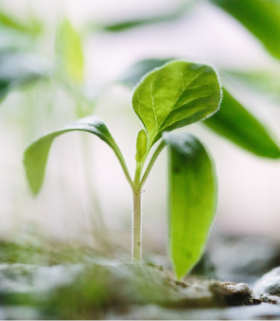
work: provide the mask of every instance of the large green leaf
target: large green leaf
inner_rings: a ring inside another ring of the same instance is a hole
[[[241,147],[257,155],[272,158],[279,158],[279,149],[274,137],[269,132],[263,124],[234,98],[228,92],[224,87],[224,97],[221,103],[222,108],[214,115],[203,123],[220,135],[230,140]],[[172,59],[155,58],[142,60],[130,67],[118,81],[131,88],[136,85],[145,74],[150,71],[161,66]],[[234,77],[248,82],[257,88],[280,96],[277,90],[279,86],[279,81],[277,82],[278,73],[275,72],[274,77],[269,73],[259,73],[245,74],[227,71],[222,70],[222,75]]]
[[[210,66],[181,61],[172,61],[145,76],[135,90],[133,94],[132,104],[135,112],[142,122],[148,134],[148,149],[160,138],[163,131],[169,131],[201,120],[213,114],[219,107],[221,96],[221,89],[217,74]]]
[[[79,82],[83,81],[84,77],[84,63],[83,42],[80,34],[75,30],[73,26],[69,20],[65,18],[60,26],[58,31],[57,48],[58,55],[59,61],[62,65],[65,71],[72,81]]]
[[[163,139],[169,148],[169,245],[172,261],[176,275],[178,279],[182,278],[194,265],[199,259],[203,252],[207,238],[208,232],[210,227],[216,210],[217,188],[215,172],[210,158],[200,141],[189,133],[163,133]]]
[[[210,0],[210,1],[223,9],[234,17],[238,20],[252,33],[261,41],[269,52],[277,58],[280,59],[280,5],[279,1],[275,0]]]
[[[48,155],[52,144],[55,138],[65,133],[75,131],[79,131],[88,132],[93,134],[97,136],[111,147],[118,158],[122,165],[125,164],[123,157],[118,147],[105,124],[104,124],[102,120],[95,116],[91,116],[83,119],[79,120],[68,126],[67,126],[60,130],[53,132],[42,137],[30,144],[26,149],[24,153],[24,160],[23,160],[28,181],[32,191],[34,195],[38,194],[42,186],[43,182]]]
[[[220,110],[212,117],[204,121],[203,123],[220,135],[229,139],[245,149],[259,156],[271,158],[280,158],[280,150],[278,145],[277,145],[267,129],[235,99],[224,89],[224,94]]]

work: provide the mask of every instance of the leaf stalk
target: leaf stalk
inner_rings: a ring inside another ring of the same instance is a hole
[[[132,259],[133,263],[141,263],[142,255],[142,216],[141,195],[141,190],[137,190],[136,192],[134,189],[133,194],[133,206],[132,227]]]

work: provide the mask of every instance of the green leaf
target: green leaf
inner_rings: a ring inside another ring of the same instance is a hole
[[[28,18],[28,23],[25,23],[8,14],[8,13],[1,10],[0,13],[0,29],[2,25],[3,26],[12,29],[21,33],[34,34],[38,34],[42,31],[43,27],[42,26],[37,19],[35,21],[34,17],[30,16]]]
[[[266,69],[246,70],[222,70],[222,77],[225,77],[231,81],[241,83],[243,87],[245,86],[249,89],[260,94],[265,94],[269,99],[273,98],[279,102],[280,96],[280,70],[274,67],[273,70]]]
[[[115,23],[104,25],[103,28],[105,31],[114,32],[120,32],[128,30],[133,28],[138,27],[149,25],[177,20],[178,19],[189,11],[195,3],[197,1],[187,1],[185,0],[179,7],[179,8],[174,11],[167,14],[162,14],[153,16],[146,18],[134,19],[122,21]]]
[[[202,255],[207,239],[208,232],[215,214],[217,197],[217,186],[215,172],[210,157],[200,141],[189,133],[179,132],[181,133],[163,133],[163,139],[167,144],[169,152],[169,247],[173,265],[177,278],[180,279],[195,265]]]
[[[135,158],[137,162],[142,162],[145,155],[147,151],[147,136],[145,130],[144,131],[143,129],[138,132],[136,144],[136,154]]]
[[[279,1],[275,0],[210,0],[210,1],[224,10],[238,20],[253,34],[259,39],[270,53],[277,58],[280,59],[280,6]]]
[[[151,17],[149,18],[138,19],[130,20],[123,21],[103,26],[104,31],[115,32],[120,32],[128,30],[137,27],[154,24],[166,22],[174,20],[180,17],[183,13],[184,12],[175,12],[170,14]]]
[[[122,75],[118,81],[126,86],[131,88],[135,87],[146,74],[150,72],[154,69],[160,67],[165,64],[175,59],[173,58],[154,58],[150,59],[145,59],[138,62],[137,62],[133,65]]]
[[[83,81],[84,77],[84,63],[83,42],[80,34],[75,30],[73,26],[68,19],[64,19],[62,23],[58,32],[57,47],[58,58],[68,76],[70,77],[72,81],[79,83]]]
[[[227,90],[223,89],[224,94],[220,110],[212,117],[204,121],[204,124],[222,136],[229,139],[238,145],[251,152],[259,156],[271,158],[280,158],[280,150],[278,144],[277,145],[267,129],[234,98],[229,93]]]
[[[77,121],[70,125],[63,128],[63,129],[53,132],[42,137],[38,139],[29,145],[26,149],[24,153],[24,164],[27,178],[32,191],[34,195],[38,194],[42,186],[43,182],[48,155],[52,144],[55,138],[65,133],[75,131],[79,131],[88,132],[97,136],[111,147],[122,165],[126,167],[123,157],[118,147],[105,124],[104,124],[102,120],[95,116],[91,116]]]
[[[134,110],[146,129],[148,136],[148,150],[160,138],[163,131],[168,131],[194,123],[208,117],[218,109],[221,97],[221,89],[217,74],[210,66],[181,61],[173,61],[150,73],[142,80],[135,90],[133,95],[132,102]]]
[[[220,135],[230,140],[241,147],[257,155],[272,158],[279,158],[279,152],[278,146],[273,137],[262,123],[245,108],[224,89],[225,96],[221,103],[222,108],[214,115],[203,123]],[[222,76],[233,77],[250,85],[279,97],[279,80],[278,73],[271,74],[271,72],[239,72],[222,70]],[[125,74],[120,78],[120,82],[129,87],[135,86],[145,74],[151,71],[152,69],[157,68],[172,60],[171,58],[159,59],[148,59],[140,61],[129,68]]]
[[[9,83],[8,83],[5,81],[0,80],[0,103],[2,102],[8,93],[9,89]]]

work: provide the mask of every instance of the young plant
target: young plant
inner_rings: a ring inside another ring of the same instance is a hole
[[[141,191],[156,160],[163,148],[167,145],[169,152],[169,243],[171,258],[177,278],[182,278],[200,258],[215,211],[216,203],[216,185],[215,174],[212,162],[207,152],[201,142],[191,134],[184,132],[171,132],[174,130],[209,117],[219,108],[221,97],[221,89],[217,74],[210,66],[182,61],[173,61],[151,72],[145,76],[134,90],[132,104],[134,111],[145,127],[139,131],[136,142],[136,162],[134,180],[130,175],[126,163],[118,146],[103,121],[97,117],[93,116],[82,119],[60,130],[51,133],[40,138],[27,147],[24,154],[24,163],[27,177],[33,194],[38,194],[42,185],[48,156],[53,140],[62,134],[73,131],[83,131],[91,133],[97,136],[112,148],[121,166],[132,191],[133,199],[132,257],[134,262],[141,262],[142,242],[141,228],[142,224],[141,201]]]

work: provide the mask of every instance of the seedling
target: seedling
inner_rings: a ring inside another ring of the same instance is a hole
[[[221,96],[221,87],[216,73],[210,66],[182,61],[172,61],[159,68],[154,70],[145,76],[134,90],[132,101],[132,106],[136,114],[141,121],[144,128],[139,131],[136,141],[136,162],[134,179],[130,174],[122,154],[117,144],[102,120],[94,116],[84,118],[62,129],[43,136],[29,145],[24,154],[24,163],[27,176],[33,194],[38,194],[42,186],[49,151],[54,139],[62,134],[73,131],[83,131],[91,133],[97,136],[113,149],[132,191],[133,199],[132,258],[135,263],[140,263],[142,254],[142,241],[141,228],[142,224],[141,199],[141,191],[157,158],[166,145],[169,151],[169,245],[172,262],[177,278],[181,278],[188,272],[201,256],[210,226],[215,213],[216,201],[216,181],[212,162],[207,152],[201,142],[191,134],[184,132],[171,132],[174,130],[201,120],[212,115],[219,107]]]

